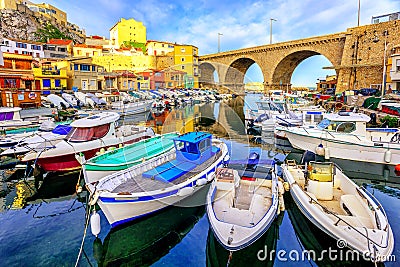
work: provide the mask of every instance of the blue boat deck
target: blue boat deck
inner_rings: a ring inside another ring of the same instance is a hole
[[[173,160],[157,167],[142,174],[143,179],[144,178],[149,178],[163,181],[167,182],[171,182],[194,169],[197,165],[193,163],[175,160]]]

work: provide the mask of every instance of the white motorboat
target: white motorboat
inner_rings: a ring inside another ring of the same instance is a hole
[[[289,183],[291,195],[302,213],[314,224],[320,229],[327,234],[338,241],[339,248],[347,247],[374,261],[381,261],[389,258],[393,250],[394,244],[394,236],[383,208],[376,198],[366,190],[358,186],[353,182],[332,162],[320,162],[310,161],[309,164],[304,166],[296,165],[294,161],[289,161],[285,164],[282,164],[282,168],[284,179]]]
[[[201,132],[189,132],[174,139],[175,152],[173,156],[167,153],[156,160],[149,160],[142,163],[109,175],[94,183],[87,183],[86,187],[91,194],[91,204],[97,203],[103,211],[108,221],[112,227],[139,218],[177,203],[190,197],[203,188],[207,189],[214,177],[216,169],[224,164],[224,160],[228,153],[227,145],[220,140],[212,139],[212,134]]]
[[[27,133],[16,134],[13,136],[9,137],[10,142],[9,143],[10,145],[11,140],[15,141],[14,145],[5,150],[1,153],[2,156],[7,155],[18,155],[26,153],[33,150],[42,150],[54,147],[57,143],[63,140],[72,128],[70,125],[60,124],[50,131],[39,131]]]
[[[82,104],[87,107],[92,107],[92,109],[95,105],[95,102],[89,97],[85,94],[81,92],[74,92],[74,96],[79,100],[79,104]]]
[[[12,128],[28,126],[29,126],[33,123],[30,121],[26,121],[22,120],[20,114],[21,108],[19,107],[0,107],[0,130],[4,130]]]
[[[397,165],[400,161],[400,132],[398,128],[366,128],[366,124],[371,118],[363,113],[344,112],[340,112],[335,114],[326,114],[321,122],[315,127],[279,127],[279,130],[284,132],[294,148],[300,149],[306,151],[313,151],[320,155],[324,155],[326,159],[333,158],[392,165]]]
[[[77,97],[76,99],[73,95],[66,93],[62,93],[62,98],[66,100],[65,101],[69,103],[72,107],[76,107],[80,106],[78,104]]]
[[[51,102],[56,108],[60,109],[70,107],[71,105],[61,97],[57,95],[53,94],[51,94],[47,96],[47,100]]]
[[[263,178],[241,178],[236,170],[224,168],[218,168],[216,174],[216,178],[212,184],[207,196],[207,213],[210,224],[215,236],[222,246],[228,250],[233,251],[239,250],[250,245],[254,242],[266,232],[278,213],[278,180],[276,175],[272,172],[272,179],[268,180]]]
[[[75,159],[75,154],[83,153],[86,159],[92,158],[98,152],[103,148],[116,147],[127,143],[131,143],[154,136],[154,132],[151,128],[140,126],[126,125],[118,126],[117,122],[120,117],[116,112],[103,112],[77,120],[71,123],[72,129],[65,139],[57,143],[51,148],[44,148],[33,151],[26,154],[22,161],[35,161],[35,164],[45,171],[67,171],[81,168],[80,163]]]

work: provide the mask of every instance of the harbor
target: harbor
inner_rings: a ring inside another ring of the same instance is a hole
[[[329,264],[335,266],[343,266],[344,262],[325,258],[300,258],[305,250],[312,250],[319,255],[336,244],[332,238],[321,238],[325,233],[308,222],[306,217],[299,211],[288,191],[284,195],[284,208],[272,222],[267,231],[252,244],[232,253],[221,245],[211,228],[204,203],[208,188],[195,192],[187,201],[198,200],[202,205],[193,205],[180,202],[176,205],[162,209],[152,214],[112,228],[101,208],[96,210],[100,220],[100,229],[96,238],[92,233],[87,219],[90,196],[85,190],[77,194],[76,185],[84,179],[81,171],[25,178],[25,172],[19,172],[3,184],[2,209],[0,219],[3,226],[2,239],[8,239],[2,246],[2,257],[6,265],[51,266],[63,261],[63,265],[72,266],[78,261],[80,266],[112,266],[119,265],[139,266],[148,265],[157,266],[189,264],[193,266],[216,266],[225,265],[229,262],[231,266],[242,266],[250,261],[255,265],[269,265],[279,266],[291,261],[298,266]],[[187,132],[207,129],[227,146],[232,166],[244,166],[249,163],[248,156],[252,153],[256,153],[260,156],[257,162],[264,165],[272,161],[281,162],[291,158],[299,160],[301,153],[286,153],[281,150],[277,150],[273,144],[257,144],[251,141],[251,136],[245,135],[244,123],[235,112],[243,110],[243,106],[233,109],[227,103],[216,102],[197,105],[187,106],[166,111],[163,125],[153,122],[157,117],[151,114],[123,118],[125,125],[132,123],[139,125],[158,125],[153,128],[155,132],[163,133],[165,129],[171,129],[183,124]],[[374,195],[384,208],[395,237],[399,230],[396,221],[399,205],[399,184],[397,180],[389,180],[382,175],[371,180],[357,177],[356,173],[351,173],[354,182],[365,187],[367,191]],[[261,95],[248,94],[244,99],[251,107]],[[350,260],[347,264],[356,265],[374,265],[369,261]],[[214,123],[218,121],[226,122],[224,134]],[[292,253],[285,256],[272,252],[280,249]],[[398,239],[395,238],[393,254],[397,258]],[[386,261],[385,266],[396,266],[396,262]],[[175,123],[169,126],[170,118],[175,118]],[[78,257],[82,240],[84,241],[79,259]],[[283,177],[282,172],[278,171],[279,176]],[[100,159],[92,162],[101,163]],[[235,137],[227,138],[230,134]]]

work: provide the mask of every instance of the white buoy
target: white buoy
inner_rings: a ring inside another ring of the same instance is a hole
[[[93,235],[97,237],[100,232],[101,228],[100,221],[100,216],[95,210],[91,216],[90,220],[91,226],[91,231]]]
[[[185,187],[181,189],[177,192],[178,197],[179,196],[186,196],[192,194],[194,190],[194,188],[190,187]]]
[[[330,158],[330,154],[329,147],[328,149],[326,146],[324,155],[326,160],[329,160]]]
[[[320,146],[317,146],[315,150],[316,154],[320,156],[324,156],[325,154],[325,149],[322,145],[318,145]]]
[[[384,158],[385,162],[389,163],[390,161],[391,163],[391,156],[392,154],[390,150],[387,150],[384,155]]]
[[[207,184],[207,179],[203,178],[201,178],[196,181],[196,186],[202,186],[206,184]]]

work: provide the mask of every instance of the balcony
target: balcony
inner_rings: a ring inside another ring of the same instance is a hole
[[[56,69],[43,69],[42,71],[42,75],[60,75],[60,70]]]

